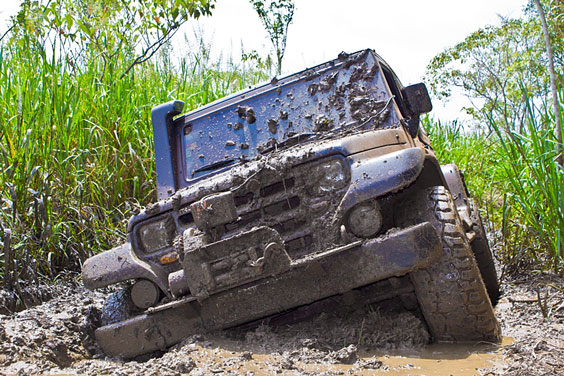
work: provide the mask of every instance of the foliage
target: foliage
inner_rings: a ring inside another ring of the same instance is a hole
[[[564,169],[557,162],[557,148],[555,124],[551,112],[539,113],[532,98],[525,96],[527,133],[519,133],[490,117],[490,127],[494,133],[487,134],[474,130],[464,130],[457,122],[446,124],[426,118],[422,121],[431,139],[440,163],[456,163],[464,173],[469,190],[479,199],[495,239],[494,246],[508,271],[516,271],[527,265],[560,271],[564,268],[564,195],[562,191],[564,184]],[[559,95],[563,100],[564,92],[561,88]]]
[[[266,75],[261,71],[246,65],[237,65],[229,61],[210,61],[209,45],[202,41],[194,48],[183,48],[183,57],[173,62],[170,45],[165,44],[151,60],[134,66],[123,78],[113,77],[108,66],[96,63],[99,56],[92,56],[93,64],[83,64],[72,59],[79,52],[60,45],[69,41],[56,39],[49,43],[31,27],[19,25],[11,41],[0,45],[0,277],[6,277],[7,270],[14,280],[35,278],[42,275],[54,275],[63,269],[77,269],[84,258],[113,246],[124,239],[127,219],[133,209],[155,200],[155,171],[153,153],[152,129],[149,116],[151,107],[172,99],[184,100],[189,110],[266,79]],[[113,60],[112,70],[124,73],[132,63],[131,56],[119,54]]]
[[[542,102],[546,102],[549,82],[544,53],[545,48],[539,22],[535,19],[504,19],[500,26],[487,26],[471,34],[462,42],[444,51],[432,59],[427,68],[426,78],[430,85],[432,93],[441,99],[450,96],[452,88],[459,88],[472,99],[476,108],[468,108],[468,112],[480,120],[485,120],[490,117],[502,122],[506,125],[520,129],[525,127],[526,104],[522,97],[521,84],[525,87],[530,98],[537,98]],[[558,65],[562,64],[562,55],[558,55]]]
[[[551,39],[556,41],[564,39],[564,0],[539,0],[545,12],[549,27],[550,27]],[[535,0],[529,0],[524,10],[525,14],[530,17],[534,18],[538,17],[538,12],[535,6]],[[556,44],[559,49],[557,55],[562,56],[562,49],[564,46],[561,42]]]
[[[550,60],[554,61],[555,71],[562,71],[564,60],[564,43],[562,38],[564,27],[564,3],[560,0],[530,0],[523,19],[503,19],[499,27],[488,26],[471,34],[462,42],[436,56],[428,65],[427,76],[434,95],[447,98],[453,88],[458,88],[475,101],[476,108],[468,110],[492,133],[487,137],[476,132],[462,133],[456,131],[456,126],[443,128],[440,123],[428,122],[432,136],[440,141],[435,143],[440,153],[464,163],[464,155],[482,156],[480,164],[471,163],[471,185],[478,188],[478,193],[485,205],[498,235],[501,254],[511,268],[532,262],[539,266],[563,270],[564,199],[561,192],[564,185],[564,174],[561,161],[561,103],[564,96],[562,77],[549,72]],[[539,10],[547,14],[544,36],[539,19]],[[549,59],[546,49],[550,44],[554,53],[553,59]],[[548,82],[551,74],[552,94]]]
[[[203,15],[210,15],[214,5],[214,0],[23,0],[20,11],[15,18],[12,40],[22,46],[29,42],[28,37],[36,38],[44,48],[46,44],[58,44],[60,57],[65,56],[74,64],[79,63],[83,65],[102,62],[101,74],[112,73],[119,67],[122,76],[128,73],[132,67],[149,59],[178,31],[179,27],[189,19],[196,19]]]
[[[247,63],[253,63],[260,69],[270,74],[272,72],[273,62],[270,54],[263,58],[256,50],[246,51],[242,48],[241,61]]]
[[[558,89],[559,85],[557,81],[554,65],[554,56],[551,38],[551,35],[546,18],[546,15],[540,0],[535,0],[535,3],[541,23],[546,49],[546,53],[548,62],[548,68],[552,98],[552,108],[554,116],[556,131],[557,149],[556,147],[557,160],[560,165],[563,165],[563,157],[560,153],[562,142],[562,131],[560,109],[560,105],[558,99]]]
[[[465,175],[465,181],[470,191],[479,199],[486,198],[494,178],[491,168],[499,162],[496,153],[497,146],[495,142],[487,137],[481,132],[477,130],[466,130],[460,122],[454,121],[449,123],[445,123],[426,116],[422,120],[422,124],[432,141],[432,144],[438,159],[442,164],[455,163]]]
[[[282,60],[285,53],[288,29],[289,25],[292,23],[295,7],[293,0],[269,0],[265,1],[255,0],[250,0],[251,4],[257,13],[267,32],[275,50],[277,61],[277,74],[281,75],[282,64]]]
[[[564,265],[564,191],[564,168],[558,163],[559,149],[555,122],[549,119],[555,117],[550,113],[538,114],[531,99],[524,92],[527,105],[527,133],[519,133],[498,124],[492,118],[489,125],[495,132],[499,141],[502,154],[505,162],[498,166],[500,175],[504,177],[502,188],[505,195],[506,208],[512,211],[503,220],[516,226],[516,231],[526,233],[526,247],[517,254],[513,248],[506,249],[506,253],[517,259],[527,256],[538,262],[561,270]],[[516,222],[513,217],[518,217]],[[564,95],[561,90],[560,96]]]

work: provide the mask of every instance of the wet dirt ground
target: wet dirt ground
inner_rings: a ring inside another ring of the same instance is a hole
[[[52,300],[12,315],[0,315],[0,374],[33,374],[128,375],[132,374],[165,375],[189,374],[194,375],[374,375],[385,374],[408,375],[564,375],[564,278],[548,274],[530,274],[525,277],[506,279],[502,287],[504,293],[496,309],[505,336],[502,345],[484,344],[427,344],[429,333],[417,313],[404,310],[398,302],[389,301],[354,312],[330,312],[295,324],[277,327],[260,326],[250,329],[240,329],[192,336],[164,353],[133,361],[106,358],[89,338],[92,328],[86,319],[100,309],[108,291],[87,291],[76,281],[65,282],[52,289]]]

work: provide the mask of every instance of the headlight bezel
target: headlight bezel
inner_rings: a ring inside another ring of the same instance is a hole
[[[170,212],[162,215],[149,219],[138,224],[136,229],[137,239],[140,246],[141,253],[145,255],[153,255],[165,250],[173,247],[173,242],[177,231],[174,219]],[[161,235],[158,239],[155,234],[160,234]]]
[[[327,195],[345,188],[349,184],[350,178],[350,172],[346,165],[344,158],[335,157],[325,158],[319,161],[312,166],[310,172],[313,180],[309,185],[309,193],[313,196],[317,197]],[[338,180],[334,180],[336,176]]]

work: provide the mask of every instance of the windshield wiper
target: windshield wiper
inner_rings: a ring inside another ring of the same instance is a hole
[[[193,178],[196,173],[214,170],[231,164],[231,163],[235,162],[235,159],[225,159],[227,160],[223,160],[215,162],[197,169],[193,171],[192,176]]]

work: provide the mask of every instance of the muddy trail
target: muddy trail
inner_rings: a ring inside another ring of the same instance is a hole
[[[504,281],[503,295],[495,310],[502,325],[504,340],[501,346],[490,344],[427,345],[429,337],[426,327],[417,312],[404,310],[398,301],[390,300],[352,312],[333,311],[290,325],[271,327],[264,325],[251,328],[230,330],[193,336],[165,352],[130,361],[106,358],[91,339],[93,325],[109,291],[88,291],[75,281],[68,281],[47,289],[52,298],[45,303],[14,314],[0,315],[0,374],[33,374],[126,375],[133,374],[166,375],[188,374],[193,375],[358,375],[387,374],[410,375],[558,375],[564,372],[564,279],[553,275],[539,274]]]

